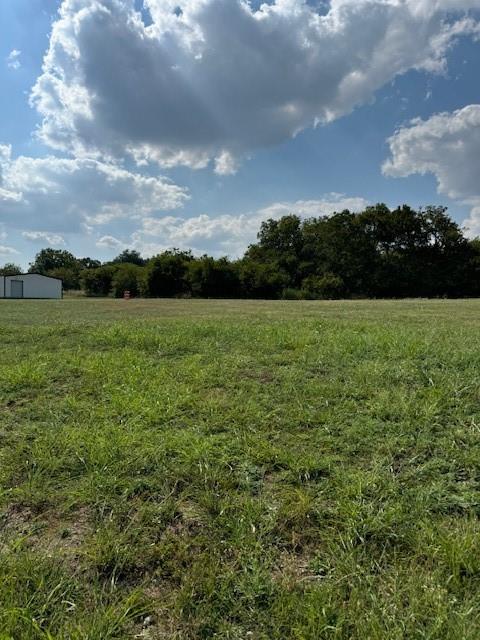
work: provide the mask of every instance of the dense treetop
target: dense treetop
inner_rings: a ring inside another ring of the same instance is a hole
[[[126,289],[132,294],[154,297],[192,296],[201,297],[298,298],[377,297],[425,297],[440,296],[459,297],[480,295],[480,239],[469,240],[443,207],[430,206],[418,211],[406,205],[390,210],[385,204],[377,204],[357,214],[346,210],[333,215],[302,219],[295,215],[285,216],[277,220],[269,219],[261,224],[257,243],[251,245],[241,259],[233,261],[225,257],[218,259],[208,256],[196,257],[189,252],[172,249],[146,260],[135,250],[126,249],[112,261],[104,264],[90,258],[77,258],[67,251],[48,248],[39,252],[30,266],[30,271],[61,278],[66,289],[83,289],[87,295],[122,296]],[[20,272],[17,266],[9,264],[0,269],[1,274]]]

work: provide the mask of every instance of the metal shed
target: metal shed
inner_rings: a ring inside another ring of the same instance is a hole
[[[19,299],[58,299],[62,298],[62,280],[34,273],[15,275],[5,276],[0,276],[0,298]]]

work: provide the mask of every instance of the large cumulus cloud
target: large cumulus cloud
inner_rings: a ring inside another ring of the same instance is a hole
[[[405,177],[416,173],[423,174],[430,173],[436,176],[439,192],[472,207],[470,217],[463,222],[471,235],[480,235],[480,104],[474,104],[453,112],[437,114],[425,120],[417,119],[406,126],[399,129],[389,140],[391,156],[384,165],[383,169],[386,176]]]
[[[11,146],[0,145],[0,222],[11,230],[35,230],[38,239],[38,232],[80,231],[82,224],[96,225],[120,218],[140,218],[161,210],[172,210],[182,206],[188,196],[185,190],[161,177],[149,177],[95,159],[79,158],[59,158],[51,156],[43,158],[34,158],[26,156],[12,157]]]
[[[478,30],[474,19],[458,12],[480,8],[480,0],[332,0],[326,13],[321,14],[304,0],[277,0],[254,8],[244,0],[144,0],[144,10],[151,18],[145,22],[131,0],[64,0],[53,28],[43,68],[30,98],[44,119],[38,133],[49,146],[79,155],[115,158],[130,155],[140,162],[155,161],[164,166],[184,165],[203,168],[213,158],[217,173],[234,173],[239,158],[258,148],[277,144],[313,124],[331,121],[372,98],[375,91],[398,74],[413,68],[437,71],[444,67],[444,55],[456,35]]]

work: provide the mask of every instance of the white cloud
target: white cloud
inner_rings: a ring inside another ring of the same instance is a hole
[[[21,64],[19,58],[21,54],[21,51],[14,49],[13,49],[7,57],[6,60],[7,67],[13,70],[18,70],[21,66]]]
[[[215,172],[219,175],[231,175],[235,174],[238,168],[238,163],[234,156],[230,152],[223,150],[215,159]]]
[[[271,218],[277,219],[281,217],[292,213],[304,218],[312,217],[322,215],[329,215],[347,209],[354,211],[361,211],[370,203],[362,197],[350,197],[337,193],[331,193],[319,200],[299,200],[293,203],[285,202],[274,203],[258,211],[257,215],[262,221]]]
[[[22,236],[27,239],[36,242],[44,242],[48,243],[52,247],[64,245],[66,240],[61,235],[43,231],[22,231]]]
[[[371,100],[375,91],[397,75],[416,68],[440,73],[445,67],[444,55],[457,35],[479,32],[475,20],[458,14],[464,10],[480,8],[480,0],[333,0],[323,16],[304,0],[275,0],[255,10],[244,0],[184,0],[178,12],[178,0],[144,0],[144,8],[149,11],[153,22],[146,27],[132,0],[63,0],[58,20],[54,24],[42,72],[30,98],[44,119],[38,134],[48,144],[60,150],[104,158],[130,155],[138,162],[156,161],[163,166],[185,165],[196,168],[205,167],[213,158],[218,174],[234,173],[238,159],[255,149],[278,144],[315,123],[325,123],[351,111],[357,105]],[[445,21],[447,11],[453,11],[455,16]]]
[[[3,257],[8,257],[18,255],[19,253],[15,248],[8,246],[0,245],[0,256]]]
[[[209,253],[216,256],[227,255],[233,257],[241,256],[249,244],[255,241],[261,222],[270,218],[277,219],[288,214],[296,214],[303,218],[331,214],[348,208],[353,211],[363,210],[369,203],[365,199],[358,197],[347,197],[336,193],[327,195],[324,199],[303,201],[274,203],[266,207],[253,212],[237,215],[222,215],[215,217],[205,214],[190,218],[167,216],[161,218],[147,217],[143,219],[141,228],[132,235],[130,242],[122,243],[123,246],[129,245],[148,256],[170,248],[192,249],[195,254]]]
[[[120,240],[110,235],[105,235],[98,239],[96,243],[96,247],[111,249],[123,249],[126,245]]]
[[[12,228],[23,229],[28,232],[41,221],[42,232],[78,231],[84,223],[100,225],[118,218],[139,218],[160,211],[168,211],[181,207],[188,198],[186,191],[162,177],[151,177],[132,172],[112,164],[84,158],[69,159],[53,157],[37,158],[22,156],[13,159],[10,146],[0,145],[0,221]]]
[[[470,235],[480,235],[480,104],[474,104],[450,113],[443,113],[435,115],[426,120],[416,119],[407,126],[401,128],[388,140],[392,157],[386,161],[383,167],[384,174],[396,177],[405,177],[416,173],[421,174],[431,173],[437,178],[438,192],[472,207],[470,217],[462,223],[469,229]]]

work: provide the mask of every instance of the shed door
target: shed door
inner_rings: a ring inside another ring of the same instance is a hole
[[[11,297],[14,298],[23,298],[23,281],[17,280],[11,280]]]

